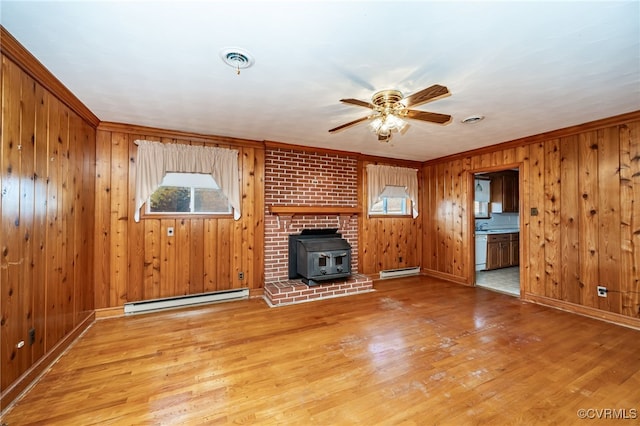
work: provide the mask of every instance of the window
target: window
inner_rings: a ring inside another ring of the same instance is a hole
[[[369,215],[410,215],[412,210],[412,203],[410,198],[407,193],[406,188],[402,186],[397,186],[387,185],[379,196],[379,200],[372,205],[369,211]]]
[[[474,201],[474,214],[476,218],[490,218],[488,206],[489,208],[489,202]]]
[[[367,191],[367,199],[369,215],[405,216],[418,217],[418,170],[408,168],[374,164],[368,164],[366,167]]]
[[[190,215],[230,214],[232,210],[228,200],[211,175],[195,173],[167,173],[158,188],[149,198],[146,210],[146,214]]]

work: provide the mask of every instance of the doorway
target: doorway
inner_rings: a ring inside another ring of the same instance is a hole
[[[481,287],[513,296],[520,297],[521,293],[520,276],[520,175],[519,168],[476,172],[473,176],[474,194],[474,221],[475,257],[476,261],[475,270],[475,285]]]

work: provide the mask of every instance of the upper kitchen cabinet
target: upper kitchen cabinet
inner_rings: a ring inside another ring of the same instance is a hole
[[[496,213],[517,213],[519,210],[519,184],[518,171],[508,170],[490,174],[491,180],[490,191],[491,189],[491,212]]]

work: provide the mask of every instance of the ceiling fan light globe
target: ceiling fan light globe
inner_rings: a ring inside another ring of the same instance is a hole
[[[377,133],[381,128],[383,124],[383,120],[379,117],[377,117],[371,122],[369,126],[372,132]]]

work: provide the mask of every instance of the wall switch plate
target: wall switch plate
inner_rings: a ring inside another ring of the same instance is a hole
[[[597,292],[599,297],[607,297],[607,288],[603,286],[597,286]]]
[[[167,236],[171,237],[174,236],[174,228],[172,227],[168,227],[167,230]]]

